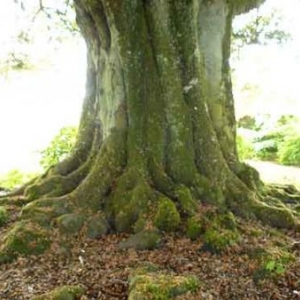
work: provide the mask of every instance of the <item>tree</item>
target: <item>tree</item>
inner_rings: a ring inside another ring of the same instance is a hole
[[[267,14],[258,8],[252,10],[248,15],[247,22],[241,25],[234,28],[232,34],[232,47],[231,51],[238,51],[242,48],[248,45],[267,45],[273,43],[281,44],[291,39],[291,35],[285,31],[280,28],[282,17],[278,11],[274,9]]]
[[[236,148],[236,127],[229,65],[231,26],[233,17],[261,4],[261,0],[202,0],[163,1],[121,0],[102,0],[97,1],[75,0],[77,21],[88,48],[86,91],[76,145],[69,157],[48,170],[44,175],[16,191],[15,195],[24,194],[24,202],[29,202],[22,210],[22,218],[32,220],[44,225],[54,221],[61,226],[71,225],[72,230],[80,230],[85,223],[92,220],[89,226],[96,223],[95,218],[108,230],[119,232],[135,232],[140,238],[144,232],[177,231],[181,224],[191,219],[198,211],[199,206],[215,206],[220,213],[231,212],[241,217],[258,219],[269,225],[285,228],[292,228],[298,224],[297,214],[272,197],[276,191],[264,186],[255,170],[239,161]]]

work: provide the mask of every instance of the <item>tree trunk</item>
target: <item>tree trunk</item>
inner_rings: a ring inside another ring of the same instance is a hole
[[[201,205],[212,205],[223,211],[231,211],[239,216],[257,218],[271,225],[292,228],[297,222],[294,213],[282,205],[270,205],[263,202],[267,193],[256,171],[239,161],[236,146],[236,130],[229,61],[231,25],[234,14],[244,11],[264,1],[186,0],[175,1],[145,0],[75,0],[77,20],[87,45],[88,57],[86,92],[77,143],[71,156],[25,189],[25,196],[30,203],[23,208],[23,217],[48,223],[75,212],[83,217],[83,222],[92,215],[100,215],[108,222],[110,230],[119,232],[132,231],[138,232],[151,228],[166,231],[176,230],[190,217],[196,214]]]

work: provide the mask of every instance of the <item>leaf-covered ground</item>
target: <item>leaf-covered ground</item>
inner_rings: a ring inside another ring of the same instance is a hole
[[[218,254],[203,251],[203,243],[201,239],[192,241],[179,235],[165,235],[161,248],[151,251],[119,250],[118,244],[128,237],[124,234],[116,235],[109,235],[97,240],[91,240],[78,236],[74,237],[60,236],[54,232],[53,237],[56,241],[44,255],[38,256],[20,257],[12,263],[0,265],[0,299],[19,300],[31,299],[33,296],[42,294],[59,286],[80,284],[87,290],[80,300],[95,299],[127,299],[130,273],[138,266],[151,263],[156,265],[163,272],[176,275],[196,275],[202,283],[197,293],[184,295],[175,299],[238,299],[300,299],[300,233],[292,231],[278,231],[267,227],[263,227],[260,223],[243,221],[238,219],[238,227],[242,237],[239,243]],[[10,217],[10,224],[18,218],[19,210],[11,206]],[[267,169],[265,164],[259,164],[258,169],[268,182]],[[278,171],[271,174],[277,174],[275,179],[271,178],[270,182],[278,182],[283,181],[285,175],[278,179]],[[0,230],[0,237],[3,236],[9,224]],[[286,259],[287,253],[292,255],[294,259]],[[296,176],[300,173],[299,168]]]
[[[258,223],[252,223],[238,220],[238,227],[242,234],[240,242],[223,252],[218,254],[203,251],[201,239],[193,241],[178,235],[165,235],[161,248],[151,251],[119,250],[118,244],[128,236],[123,234],[117,235],[109,235],[97,240],[90,240],[79,236],[75,237],[55,237],[57,240],[45,254],[40,256],[19,257],[16,261],[0,266],[0,299],[19,300],[27,299],[63,285],[75,285],[79,284],[86,288],[86,293],[80,299],[127,299],[128,293],[128,280],[130,272],[136,267],[145,264],[151,263],[157,266],[164,272],[180,275],[195,275],[200,279],[201,283],[199,290],[195,293],[177,297],[177,299],[300,299],[300,248],[298,244],[300,240],[300,234],[292,231],[278,231],[262,226]],[[293,254],[295,259],[287,263],[283,260],[279,252],[283,249]],[[274,254],[272,258],[260,256],[267,248]],[[3,227],[1,235],[6,231]]]

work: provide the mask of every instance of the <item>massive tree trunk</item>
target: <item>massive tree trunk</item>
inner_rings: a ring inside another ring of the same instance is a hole
[[[298,222],[294,213],[268,196],[269,205],[263,201],[267,193],[256,171],[239,161],[236,146],[236,130],[229,61],[232,17],[237,13],[243,12],[263,1],[187,0],[75,0],[77,20],[87,45],[88,58],[86,93],[76,147],[71,156],[25,189],[26,201],[31,202],[23,208],[22,217],[35,219],[42,223],[48,223],[74,213],[84,223],[88,216],[99,215],[109,224],[109,229],[117,232],[130,231],[138,232],[151,228],[162,230],[177,230],[182,222],[195,214],[201,205],[214,205],[222,211],[228,210],[242,217],[258,218],[271,225],[282,227],[292,227]]]

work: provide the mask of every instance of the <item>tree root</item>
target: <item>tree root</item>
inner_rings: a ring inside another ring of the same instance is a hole
[[[64,176],[49,172],[46,176],[37,179],[26,189],[25,198],[29,203],[22,208],[21,218],[26,222],[36,223],[44,228],[57,227],[61,233],[69,235],[77,234],[81,232],[92,238],[97,238],[110,231],[119,232],[131,232],[135,234],[122,246],[141,249],[152,248],[160,245],[160,233],[176,231],[186,233],[193,238],[201,236],[216,247],[231,245],[231,240],[238,236],[234,228],[222,228],[218,234],[217,225],[211,224],[213,219],[221,220],[214,215],[208,223],[205,214],[205,207],[217,207],[217,213],[226,219],[231,212],[240,217],[250,219],[257,219],[268,225],[279,228],[299,228],[299,213],[292,208],[300,202],[299,193],[292,186],[262,186],[257,189],[259,178],[255,172],[250,171],[238,176],[228,169],[228,173],[223,183],[223,191],[216,183],[199,173],[195,173],[194,180],[190,186],[175,182],[163,169],[153,163],[147,172],[136,167],[123,166],[125,152],[121,150],[124,139],[120,135],[114,138],[120,141],[118,145],[115,141],[107,141],[94,159],[85,163],[78,169],[68,175]],[[219,240],[219,235],[226,236],[226,240]],[[218,220],[216,224],[224,224]],[[194,217],[202,215],[199,219]]]

